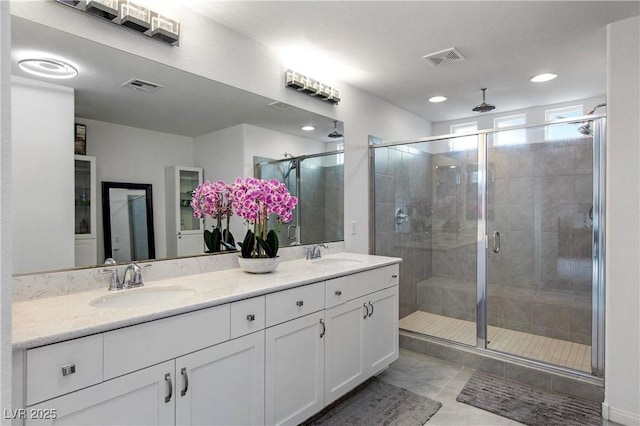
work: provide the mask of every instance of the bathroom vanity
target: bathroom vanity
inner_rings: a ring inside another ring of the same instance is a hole
[[[316,413],[370,377],[377,374],[398,358],[398,291],[400,258],[341,253],[314,260],[283,261],[274,274],[254,275],[233,269],[145,283],[143,288],[111,292],[106,289],[22,302],[14,304],[14,409],[17,424],[235,424],[252,425],[297,424]]]

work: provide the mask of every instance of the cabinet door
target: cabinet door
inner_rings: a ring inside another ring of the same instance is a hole
[[[181,425],[264,425],[264,330],[255,333],[202,350],[180,358],[176,360],[177,393],[176,398],[176,424]]]
[[[174,404],[175,392],[174,361],[169,361],[164,363],[128,374],[27,408],[27,425],[34,425],[38,424],[57,425],[174,425]],[[36,419],[47,414],[49,414],[49,419]]]
[[[366,303],[369,308],[369,312],[366,322],[365,347],[365,358],[367,365],[368,377],[376,374],[384,369],[392,362],[398,359],[399,354],[398,343],[399,326],[398,305],[398,287],[396,286],[373,293],[364,297]]]
[[[266,424],[272,425],[289,424],[297,424],[324,408],[324,311],[299,318],[270,328],[266,330],[266,392],[265,397]]]
[[[327,330],[325,339],[325,404],[329,404],[365,380],[366,368],[364,361],[364,340],[367,309],[364,305],[363,298],[359,298],[334,307],[325,312]]]

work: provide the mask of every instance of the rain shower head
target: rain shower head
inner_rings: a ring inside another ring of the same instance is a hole
[[[496,108],[494,105],[486,103],[485,100],[485,93],[487,89],[483,88],[481,89],[482,93],[482,103],[476,106],[471,110],[478,113],[485,113],[491,111]]]
[[[330,133],[327,136],[331,138],[342,138],[343,136],[343,134],[338,131],[337,126],[337,121],[334,121],[334,130]]]

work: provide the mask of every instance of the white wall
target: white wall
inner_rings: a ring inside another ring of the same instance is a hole
[[[431,135],[431,123],[374,96],[338,81],[326,81],[341,90],[342,101],[336,107],[285,87],[282,82],[286,65],[277,51],[241,35],[175,4],[171,14],[181,21],[181,35],[180,46],[173,48],[137,35],[106,22],[94,19],[50,1],[36,0],[34,1],[12,3],[12,14],[102,43],[154,60],[323,115],[343,121],[345,126],[345,229],[351,230],[351,221],[357,222],[358,234],[345,233],[345,244],[349,251],[366,253],[368,249],[368,135],[375,135],[387,140],[401,140]]]
[[[598,104],[605,102],[605,96],[601,97],[591,98],[555,104],[533,107],[525,109],[495,113],[474,114],[462,119],[438,122],[433,123],[433,135],[443,135],[450,134],[450,126],[452,125],[477,121],[478,123],[478,129],[489,129],[494,128],[494,119],[513,115],[526,114],[526,120],[527,124],[543,124],[545,121],[545,110],[572,106],[583,105],[583,110],[585,114]],[[607,110],[599,109],[595,112],[599,114]]]
[[[12,368],[11,331],[12,272],[11,179],[11,87],[10,81],[11,63],[9,55],[4,54],[0,55],[0,378],[0,407],[12,407]],[[10,48],[10,19],[9,2],[0,1],[0,52],[8,52]],[[8,420],[0,420],[1,424],[7,424]]]
[[[605,400],[603,407],[603,415],[613,421],[628,425],[640,425],[640,218],[640,83],[640,51],[637,44],[640,39],[640,17],[611,24],[607,27],[607,102],[607,141],[606,272],[606,291]]]
[[[155,241],[157,258],[166,258],[165,166],[193,166],[193,138],[158,132],[77,117],[75,121],[87,125],[87,155],[96,157],[97,195],[97,239],[98,263],[104,262],[104,236],[103,231],[101,185],[104,181],[152,184]]]
[[[13,273],[21,273],[74,267],[75,262],[74,207],[74,96],[73,89],[13,76],[12,81],[12,99],[11,103],[12,119],[12,201],[15,214],[13,221]]]

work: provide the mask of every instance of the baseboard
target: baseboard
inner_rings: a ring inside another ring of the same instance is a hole
[[[634,413],[624,410],[609,406],[606,402],[602,402],[602,417],[607,420],[624,425],[630,425],[628,426],[636,425],[640,424],[640,413]]]

